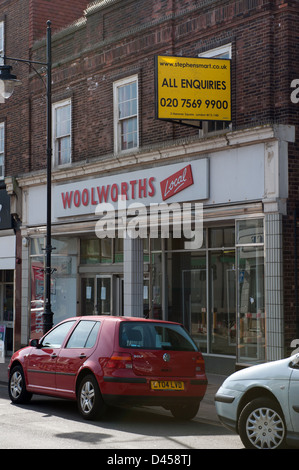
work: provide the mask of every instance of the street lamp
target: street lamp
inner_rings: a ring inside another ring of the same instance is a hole
[[[51,180],[52,136],[52,119],[51,96],[51,70],[52,66],[51,49],[51,22],[47,20],[47,52],[46,63],[42,62],[9,57],[4,56],[4,65],[0,65],[0,92],[3,98],[7,99],[12,95],[15,86],[20,84],[15,75],[11,74],[11,66],[6,65],[6,60],[9,60],[26,63],[30,65],[41,65],[45,67],[47,72],[46,76],[47,110],[47,210],[46,233],[46,246],[45,250],[46,254],[45,283],[45,304],[43,328],[45,334],[53,325],[53,313],[51,310],[51,275],[52,271],[51,266],[51,254],[53,248],[51,244]],[[40,74],[36,71],[36,72],[41,79]]]

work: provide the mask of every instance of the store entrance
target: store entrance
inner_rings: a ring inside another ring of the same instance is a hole
[[[123,315],[123,277],[119,275],[111,274],[107,275],[89,275],[85,277],[81,277],[81,310],[80,315]]]

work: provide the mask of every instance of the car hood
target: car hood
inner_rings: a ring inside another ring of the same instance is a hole
[[[289,365],[291,363],[295,356],[293,357],[289,357],[278,361],[268,362],[263,364],[252,366],[234,373],[227,378],[222,385],[222,387],[227,388],[235,387],[235,383],[238,382],[239,383],[245,381],[262,381],[264,382],[272,380],[288,380],[291,372]]]

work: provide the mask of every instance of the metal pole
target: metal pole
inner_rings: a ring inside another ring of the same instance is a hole
[[[51,240],[51,182],[52,148],[52,114],[51,91],[51,69],[52,65],[51,48],[51,22],[47,20],[47,211],[46,234],[46,257],[45,280],[45,300],[44,323],[44,334],[51,329],[53,325],[53,313],[51,310],[51,256],[52,249]]]

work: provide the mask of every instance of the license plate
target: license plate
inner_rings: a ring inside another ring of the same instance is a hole
[[[160,380],[158,381],[151,381],[151,389],[156,390],[172,390],[177,391],[184,390],[184,382],[180,381],[172,381],[164,380]]]

